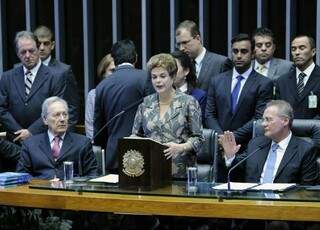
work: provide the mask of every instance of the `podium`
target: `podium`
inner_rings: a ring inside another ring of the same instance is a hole
[[[171,183],[171,159],[166,159],[163,152],[167,147],[149,138],[135,138],[130,137],[126,138],[123,138],[118,141],[119,183],[119,187],[125,189],[130,189],[153,190]]]

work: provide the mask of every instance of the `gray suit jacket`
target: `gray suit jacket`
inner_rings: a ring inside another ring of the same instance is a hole
[[[273,82],[281,76],[291,71],[294,67],[292,62],[282,59],[276,58],[272,58],[270,64],[267,77],[271,79]],[[255,70],[255,65],[254,67],[255,61],[253,60],[253,67]]]
[[[202,64],[197,83],[198,88],[202,89],[207,92],[210,84],[211,79],[216,75],[230,69],[232,69],[232,65],[231,61],[227,57],[214,53],[207,51],[206,51],[205,55],[202,61]]]

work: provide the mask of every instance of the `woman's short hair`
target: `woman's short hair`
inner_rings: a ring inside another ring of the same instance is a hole
[[[113,61],[113,59],[110,53],[108,54],[102,58],[98,65],[97,70],[97,76],[102,79],[103,79],[106,72],[106,70]]]
[[[177,65],[175,60],[172,55],[165,53],[162,53],[155,55],[150,58],[147,64],[148,69],[151,73],[151,70],[158,67],[166,69],[168,72],[170,77],[173,78],[176,76],[177,70]]]

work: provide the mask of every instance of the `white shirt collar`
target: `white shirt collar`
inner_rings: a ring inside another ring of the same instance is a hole
[[[186,83],[184,84],[180,87],[179,88],[180,91],[184,93],[186,93],[188,89],[188,84]]]
[[[133,64],[128,62],[125,62],[120,64],[119,63],[118,68],[120,66],[129,65],[133,67],[135,66]]]
[[[48,66],[51,60],[51,55],[50,55],[46,58],[48,59],[43,60],[42,63],[47,66]]]
[[[305,73],[307,76],[309,78],[312,72],[315,67],[315,63],[313,61],[312,64],[311,64],[303,71],[299,70],[301,69],[296,68],[296,73],[297,75],[296,74],[297,78],[301,72]]]
[[[273,141],[272,140],[272,145],[273,143],[278,144],[280,149],[285,150],[287,147],[292,136],[292,132],[290,131],[287,137],[282,140],[278,143],[277,143]]]
[[[53,140],[56,135],[54,135],[48,128],[48,133],[49,141],[51,144]],[[62,142],[64,140],[65,134],[64,132],[64,134],[60,136]]]
[[[32,70],[28,70],[25,66],[23,66],[24,74],[25,74],[29,71],[31,72],[34,77],[36,76],[39,69],[41,65],[41,61],[39,58],[39,61],[36,66],[31,69]]]
[[[261,66],[263,65],[266,69],[269,69],[271,61],[271,59],[265,63],[263,64],[261,64],[255,59],[254,63],[255,62],[254,64],[255,68],[256,69]]]
[[[200,64],[202,61],[205,55],[206,51],[205,47],[202,47],[202,53],[201,51],[200,55],[198,55],[195,59],[196,64]]]
[[[240,75],[245,79],[247,79],[251,73],[252,71],[252,66],[250,66],[248,70],[241,74],[238,73],[234,67],[233,70],[233,77],[231,78],[236,79],[236,77]]]

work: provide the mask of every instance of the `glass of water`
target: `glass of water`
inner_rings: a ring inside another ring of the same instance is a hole
[[[192,167],[188,167],[187,170],[187,189],[189,192],[193,192],[197,191],[197,167],[193,166]]]
[[[63,162],[64,170],[64,182],[67,183],[73,183],[74,169],[74,163],[71,161],[65,161]]]

